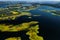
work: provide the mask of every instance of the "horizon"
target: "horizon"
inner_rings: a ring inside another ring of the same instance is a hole
[[[22,1],[33,2],[40,2],[51,1],[56,1],[54,2],[58,1],[59,3],[60,0],[0,0],[1,1]]]

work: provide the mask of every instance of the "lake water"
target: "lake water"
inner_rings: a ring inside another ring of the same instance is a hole
[[[42,16],[37,16],[37,17],[34,17],[32,16],[32,18],[31,19],[27,18],[27,16],[24,16],[24,17],[19,17],[19,18],[17,18],[15,21],[12,22],[12,21],[8,21],[8,22],[7,21],[5,21],[7,23],[9,22],[9,23],[15,23],[16,24],[16,23],[20,23],[22,21],[22,22],[32,21],[32,20],[39,21],[39,27],[41,28],[39,29],[40,33],[38,35],[40,35],[44,37],[44,40],[60,40],[60,16],[56,16],[51,14],[52,13],[44,12],[39,10],[39,9],[50,9],[51,10],[52,9],[46,6],[43,7],[40,7],[41,8],[35,9],[35,10],[31,10],[31,11],[29,11],[32,15],[36,14],[35,15],[37,14]],[[26,40],[28,39],[27,35],[25,35],[25,33],[26,31],[22,31],[23,32],[7,33],[5,32],[5,33],[0,33],[1,36],[1,39],[7,38],[5,38],[10,36],[21,36],[22,37],[22,40],[26,38]],[[53,10],[60,10],[60,8],[52,8]],[[1,3],[0,7],[6,7],[6,5],[2,5]],[[1,22],[4,22],[4,21],[0,21],[0,24]],[[44,7],[46,7],[44,8]],[[11,35],[12,34],[12,35]],[[25,36],[24,35],[25,35]],[[24,36],[24,37],[23,37]],[[27,38],[26,37],[27,37]]]

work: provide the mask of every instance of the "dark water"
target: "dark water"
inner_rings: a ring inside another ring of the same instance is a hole
[[[38,35],[42,35],[45,39],[46,40],[60,40],[60,16],[54,16],[50,13],[43,12],[36,10],[30,12],[33,14],[36,14],[34,13],[42,15],[41,16],[36,18],[37,21],[39,21],[40,28],[39,32],[40,30],[40,34]],[[34,17],[34,19],[35,19],[35,18]]]

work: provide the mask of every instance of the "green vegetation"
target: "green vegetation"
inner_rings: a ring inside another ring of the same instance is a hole
[[[3,32],[18,32],[19,31],[20,32],[26,30],[26,32],[27,30],[26,35],[29,35],[29,39],[32,40],[43,40],[43,37],[37,35],[38,32],[39,34],[38,28],[39,30],[39,26],[37,21],[31,21],[27,22],[24,22],[20,24],[21,23],[14,25],[12,24],[8,24],[8,25],[4,23],[1,24],[0,22],[0,31]],[[6,7],[8,8],[0,8],[0,20],[4,20],[2,21],[7,20],[13,20],[13,21],[18,17],[24,16],[28,16],[28,18],[32,18],[32,16],[41,16],[39,15],[33,15],[28,11],[33,10],[35,9],[39,6],[41,5],[36,5],[26,6],[22,6],[21,4],[17,4],[15,5],[10,5]],[[7,38],[4,40],[21,40],[21,37],[9,37],[11,38]]]
[[[19,37],[11,37],[6,39],[4,40],[21,40],[21,38]]]
[[[36,9],[38,6],[37,5],[33,6],[35,5],[27,6],[23,6],[20,4],[16,4],[14,5],[10,5],[6,7],[8,8],[0,8],[0,20],[10,20],[8,19],[13,20],[18,17],[26,15],[27,16],[31,16],[31,13],[29,12],[28,11]]]
[[[60,16],[60,11],[56,10],[42,10],[40,11],[51,13],[51,14],[56,16]]]

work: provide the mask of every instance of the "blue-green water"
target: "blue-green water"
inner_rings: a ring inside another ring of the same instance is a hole
[[[46,13],[48,12],[39,11],[37,8],[37,10],[33,10],[29,11],[34,15],[34,14],[38,14],[42,16],[34,18],[34,20],[38,20],[41,28],[40,29],[41,33],[40,31],[41,35],[43,35],[45,39],[46,40],[60,40],[59,37],[60,39],[60,16],[55,15],[57,16],[50,14],[52,13]],[[58,8],[58,10],[59,10],[59,9]]]

